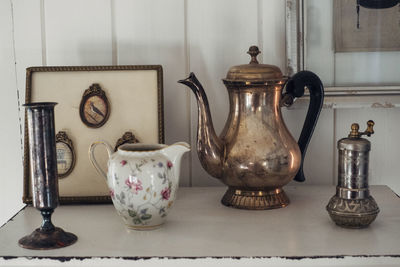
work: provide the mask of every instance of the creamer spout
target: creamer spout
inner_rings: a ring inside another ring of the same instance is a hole
[[[174,175],[176,179],[179,179],[180,175],[180,171],[181,159],[184,153],[190,151],[190,145],[184,142],[178,142],[173,144],[162,149],[161,152],[166,155],[166,157],[170,160],[171,164],[168,168],[172,168],[174,171]]]

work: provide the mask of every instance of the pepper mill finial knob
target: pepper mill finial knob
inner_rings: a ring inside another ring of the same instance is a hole
[[[250,50],[247,52],[251,57],[251,60],[249,64],[259,64],[258,60],[257,59],[257,55],[261,53],[258,47],[256,46],[252,46],[248,49]]]
[[[373,134],[374,134],[373,126],[375,125],[374,121],[370,120],[367,123],[367,129],[363,132],[359,132],[359,124],[355,123],[354,122],[351,126],[351,131],[349,135],[347,136],[350,138],[359,138],[363,135],[367,135],[369,137]]]
[[[359,124],[357,123],[353,123],[351,126],[351,131],[348,137],[351,138],[358,138],[360,137],[359,128]]]

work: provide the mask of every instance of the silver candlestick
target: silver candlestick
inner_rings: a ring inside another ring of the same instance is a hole
[[[53,225],[51,221],[51,216],[54,210],[58,205],[58,188],[57,165],[55,137],[54,116],[54,106],[58,103],[48,102],[42,102],[40,103],[32,103],[24,105],[27,112],[27,122],[29,138],[29,147],[33,201],[33,206],[40,211],[43,218],[42,225],[29,235],[24,237],[19,240],[19,245],[24,248],[33,249],[50,249],[59,248],[71,245],[77,241],[76,235],[64,231],[60,228]]]

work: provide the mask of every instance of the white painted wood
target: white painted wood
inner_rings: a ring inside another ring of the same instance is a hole
[[[133,267],[153,267],[157,266],[170,267],[205,267],[240,267],[247,266],[258,267],[273,266],[277,267],[300,266],[304,267],[315,266],[322,266],[326,267],[335,266],[343,266],[347,267],[356,266],[381,267],[398,267],[399,263],[399,258],[387,256],[353,257],[345,256],[334,258],[315,258],[297,259],[277,257],[265,258],[230,258],[226,257],[216,258],[183,259],[161,258],[141,259],[137,260],[118,258],[104,258],[74,259],[64,262],[59,261],[56,259],[37,259],[23,258],[9,259],[5,260],[0,258],[0,264],[3,266],[35,266],[39,261],[41,266],[96,266],[100,267],[104,266]]]
[[[342,53],[335,53],[335,83],[338,85],[383,85],[400,84],[400,68],[398,68],[398,63],[400,60],[400,52],[396,51],[387,52],[364,52]]]
[[[47,65],[110,65],[112,62],[112,46],[111,19],[110,0],[88,0],[84,1],[76,0],[53,0],[44,2],[46,50]]]
[[[370,192],[382,209],[377,218],[368,228],[360,230],[342,228],[335,225],[324,208],[335,191],[335,186],[289,186],[285,188],[291,202],[286,208],[262,211],[253,211],[228,208],[218,202],[226,189],[219,187],[180,188],[174,207],[168,215],[166,223],[157,230],[149,231],[138,231],[128,230],[112,205],[99,205],[61,206],[56,209],[53,218],[55,225],[76,234],[79,240],[70,247],[54,250],[28,250],[18,247],[17,240],[23,235],[32,231],[40,221],[40,213],[32,207],[26,208],[10,222],[0,229],[0,256],[57,258],[55,257],[105,257],[111,259],[126,257],[133,262],[143,257],[168,259],[170,257],[179,258],[197,258],[220,257],[241,259],[256,258],[263,259],[270,257],[281,259],[287,257],[296,257],[296,260],[328,257],[332,261],[342,255],[367,257],[372,256],[394,255],[400,263],[400,233],[399,229],[400,209],[400,199],[386,186],[372,186]],[[38,263],[41,259],[31,260]]]
[[[164,83],[164,116],[166,143],[169,144],[179,141],[183,141],[190,142],[189,119],[190,112],[189,91],[181,85],[177,84],[177,80],[185,78],[186,74],[185,36],[184,1],[182,0],[165,1],[161,0],[145,0],[125,1],[115,1],[115,20],[117,59],[118,64],[138,65],[145,64],[159,64],[163,65]],[[182,171],[180,184],[184,186],[190,185],[189,156],[184,156],[182,163]]]
[[[333,171],[332,166],[334,161],[333,140],[334,133],[333,116],[333,109],[322,109],[321,113],[307,151],[304,163],[304,172],[306,179],[305,183],[300,183],[293,181],[289,184],[294,185],[328,185],[332,184]],[[304,123],[309,101],[305,100],[304,106],[300,108],[290,108],[288,111],[285,107],[281,110],[286,124],[288,128],[296,140],[298,140]]]
[[[270,64],[278,66],[285,75],[286,61],[286,57],[285,44],[286,40],[285,31],[286,31],[285,24],[286,17],[284,16],[285,12],[285,1],[279,0],[260,0],[260,8],[262,9],[260,21],[261,25],[258,26],[261,33],[262,43],[261,53],[260,55],[264,64]]]
[[[352,123],[359,123],[361,132],[365,130],[367,121],[371,119],[376,123],[374,127],[375,133],[370,137],[363,137],[370,141],[371,145],[369,169],[369,180],[370,184],[388,184],[395,192],[400,193],[400,188],[399,177],[400,169],[399,158],[400,144],[399,137],[400,127],[399,122],[400,112],[400,108],[370,108],[368,109],[351,109],[337,110],[336,121],[336,141],[348,135]],[[337,163],[337,155],[336,160]]]
[[[1,119],[0,130],[0,145],[2,152],[0,155],[0,167],[1,171],[0,180],[0,225],[2,224],[20,209],[22,206],[21,198],[22,194],[22,157],[19,120],[19,115],[17,101],[16,70],[15,65],[14,44],[13,33],[14,29],[13,20],[13,6],[11,1],[0,1],[0,34],[1,38],[0,47],[0,80],[2,83],[0,94],[1,103],[0,108]]]
[[[0,203],[5,203],[13,209],[21,205],[22,187],[22,169],[18,122],[17,89],[20,96],[20,103],[24,103],[25,83],[25,67],[36,65],[162,64],[164,68],[164,99],[166,142],[170,143],[182,140],[192,143],[192,155],[183,159],[182,186],[222,185],[203,170],[199,163],[196,151],[197,105],[189,89],[175,82],[187,75],[189,71],[194,71],[203,84],[208,95],[216,131],[220,132],[224,126],[228,111],[227,92],[221,80],[231,66],[249,62],[246,52],[250,45],[259,45],[262,52],[260,59],[263,63],[278,65],[285,73],[285,1],[273,0],[230,1],[160,0],[116,0],[51,0],[11,0],[0,2],[0,27],[1,79],[5,88],[0,92],[4,110],[2,129],[0,135],[5,151],[10,151],[5,159],[4,172],[10,174],[0,177],[2,188],[7,188],[6,193],[0,193]],[[376,134],[372,138],[371,165],[371,184],[389,184],[396,192],[400,192],[400,183],[398,179],[397,156],[400,146],[397,139],[400,96],[357,96],[362,91],[350,86],[349,91],[356,90],[354,97],[328,96],[306,158],[305,169],[308,184],[332,183],[336,178],[334,174],[337,166],[336,141],[347,134],[349,125],[355,120],[362,124],[370,118],[376,120]],[[325,29],[332,27],[332,18],[320,12],[331,9],[331,1],[304,0],[306,4],[306,59],[307,68],[319,74],[326,85],[342,84],[351,81],[377,82],[382,76],[392,84],[397,78],[398,68],[393,68],[390,72],[382,71],[384,66],[382,59],[397,62],[390,52],[379,58],[356,58],[371,68],[366,72],[355,72],[340,65],[353,66],[352,58],[342,59],[342,55],[336,55],[336,70],[334,70],[333,42],[331,32]],[[295,137],[299,135],[305,114],[306,99],[298,101],[289,111],[284,111],[285,121]],[[10,180],[11,174],[20,178]],[[16,199],[16,203],[10,204],[10,199]],[[23,118],[23,109],[19,115]]]
[[[305,32],[305,69],[316,72],[321,78],[325,85],[329,86],[333,86],[337,85],[342,86],[379,85],[388,85],[399,84],[399,79],[400,71],[397,67],[400,56],[400,52],[395,51],[389,52],[357,52],[335,53],[334,48],[333,21],[333,4],[332,0],[305,0],[304,4],[305,20],[304,18]]]
[[[324,105],[322,106],[325,108],[339,109],[358,108],[391,108],[400,107],[400,86],[386,86],[384,90],[380,87],[369,87],[325,87]],[[298,99],[291,108],[306,108],[309,102],[309,96],[306,92],[306,97]]]
[[[333,27],[332,20],[332,0],[305,0],[304,3],[304,38],[305,42],[304,49],[304,61],[305,69],[315,72],[322,80],[325,86],[335,86],[335,72],[334,74],[335,61],[333,47],[333,36],[332,31]]]
[[[285,23],[286,27],[285,29],[286,31],[285,35],[286,35],[285,45],[286,49],[286,62],[285,71],[286,75],[291,76],[296,73],[300,70],[304,68],[304,60],[303,58],[304,54],[303,50],[304,42],[302,38],[303,34],[303,23],[301,23],[303,20],[303,12],[298,12],[298,6],[302,6],[303,0],[286,0],[285,15],[286,19]]]
[[[35,66],[39,66],[44,64],[42,56],[42,47],[41,14],[41,5],[40,0],[13,0],[14,34],[16,64],[17,88],[19,96],[19,103],[21,104],[25,103],[25,92],[26,70],[27,67]],[[20,107],[21,129],[24,129],[24,124],[25,112],[24,108]]]
[[[221,80],[222,78],[226,77],[227,72],[231,66],[249,63],[249,57],[247,52],[250,45],[259,45],[257,23],[258,6],[256,0],[244,1],[237,0],[237,1],[228,0],[218,1],[209,0],[201,1],[189,0],[187,17],[188,19],[188,34],[189,56],[190,64],[189,69],[195,73],[197,77],[204,87],[208,97],[215,129],[218,135],[222,130],[228,115],[229,103],[227,91]],[[200,165],[196,151],[192,148],[192,182],[194,186],[211,185],[220,185],[221,183],[207,174]],[[193,95],[190,96],[192,109],[191,115],[192,141],[192,146],[194,149],[197,135],[197,104]]]

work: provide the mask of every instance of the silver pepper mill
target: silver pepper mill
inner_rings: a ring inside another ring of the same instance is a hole
[[[370,195],[368,183],[369,157],[369,152],[371,148],[370,142],[366,139],[360,137],[363,135],[371,136],[374,132],[373,128],[374,122],[370,119],[367,123],[367,129],[363,132],[359,132],[359,124],[353,123],[351,127],[351,131],[347,138],[343,138],[338,141],[339,162],[338,165],[338,183],[336,189],[336,193],[330,200],[326,208],[331,218],[337,225],[348,228],[361,228],[366,227],[375,220],[379,212],[379,208],[374,198]]]

